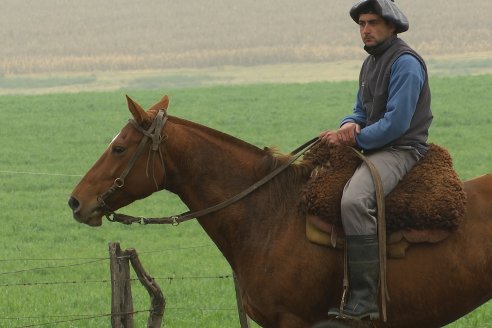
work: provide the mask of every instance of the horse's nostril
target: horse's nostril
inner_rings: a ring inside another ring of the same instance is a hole
[[[75,198],[73,196],[69,198],[68,205],[72,210],[74,212],[75,212],[79,209],[80,205],[79,201]]]

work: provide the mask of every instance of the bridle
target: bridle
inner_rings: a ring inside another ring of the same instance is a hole
[[[170,224],[177,225],[181,222],[202,216],[215,212],[228,206],[238,201],[269,181],[284,170],[298,159],[301,155],[320,141],[318,137],[312,139],[296,149],[291,153],[292,157],[286,162],[246,189],[232,197],[216,205],[200,210],[194,212],[188,211],[181,214],[168,217],[153,218],[137,217],[117,213],[108,206],[106,202],[110,196],[125,185],[125,179],[143,152],[148,141],[152,139],[152,145],[149,151],[152,155],[149,154],[149,158],[147,164],[147,176],[149,176],[150,157],[152,157],[152,163],[157,153],[159,156],[164,169],[164,163],[160,147],[161,142],[168,138],[161,135],[164,126],[168,119],[167,114],[165,110],[159,110],[150,127],[146,130],[141,127],[133,118],[128,121],[140,132],[144,135],[138,146],[120,176],[116,178],[108,190],[101,194],[98,198],[98,208],[103,209],[103,214],[110,222],[118,222],[126,224],[138,223],[143,224]],[[157,191],[160,189],[155,178],[154,171],[154,167],[152,172]]]
[[[164,109],[159,110],[150,127],[146,131],[133,119],[128,120],[133,126],[136,129],[144,135],[120,176],[115,179],[109,188],[97,198],[99,208],[103,209],[105,216],[111,221],[110,216],[117,214],[106,204],[106,200],[114,193],[118,190],[124,187],[126,178],[138,159],[142,154],[149,139],[152,141],[152,145],[149,150],[149,157],[147,163],[146,175],[149,177],[149,168],[152,156],[152,163],[153,163],[157,154],[158,154],[162,164],[163,169],[164,167],[164,162],[160,146],[161,142],[167,138],[161,135],[163,128],[168,119],[166,111]],[[152,176],[157,190],[160,190],[155,175],[155,168],[152,164]]]

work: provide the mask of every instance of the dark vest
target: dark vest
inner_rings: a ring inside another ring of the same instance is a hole
[[[419,60],[425,71],[425,81],[421,91],[414,116],[412,118],[409,129],[398,139],[389,143],[388,146],[392,145],[415,146],[423,150],[427,149],[428,130],[433,118],[430,106],[431,98],[426,65],[422,58],[402,40],[394,36],[382,43],[374,49],[367,51],[372,54],[367,57],[362,66],[359,79],[360,94],[362,106],[366,113],[367,120],[366,125],[371,125],[383,117],[387,110],[386,106],[388,98],[388,89],[392,65],[402,54],[411,54]]]

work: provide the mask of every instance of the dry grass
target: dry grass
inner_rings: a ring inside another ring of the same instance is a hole
[[[288,63],[248,66],[234,66],[226,65],[219,67],[190,68],[142,69],[110,71],[90,71],[20,74],[10,74],[0,77],[0,95],[11,94],[31,94],[58,93],[88,91],[104,91],[124,89],[152,89],[169,90],[173,89],[203,86],[269,83],[304,83],[326,81],[333,81],[356,80],[358,77],[361,60],[342,60],[313,63]],[[467,75],[492,74],[492,52],[426,57],[431,77],[455,75]]]
[[[0,74],[88,71],[112,71],[238,65],[244,66],[291,62],[295,63],[358,60],[363,57],[356,25],[349,18],[348,11],[353,1],[297,0],[247,1],[214,0],[206,2],[199,0],[176,1],[154,0],[139,2],[128,0],[86,0],[77,2],[60,0],[3,0],[0,15],[0,38],[3,42],[0,51]],[[492,23],[488,16],[492,9],[492,1],[469,0],[465,3],[458,0],[417,0],[407,1],[399,0],[399,4],[409,17],[411,28],[403,37],[425,56],[482,52],[492,52]]]

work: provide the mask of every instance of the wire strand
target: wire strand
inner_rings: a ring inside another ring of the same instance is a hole
[[[28,175],[35,175],[54,176],[74,177],[82,177],[83,175],[78,174],[74,174],[54,173],[37,172],[19,171],[14,171],[4,170],[0,170],[0,173],[3,174],[9,174]]]
[[[81,257],[77,258],[22,258],[4,259],[0,259],[0,262],[5,262],[24,261],[65,261],[86,260],[102,260],[109,259],[109,257],[104,258],[98,257]]]
[[[25,269],[6,272],[0,272],[0,275],[5,275],[21,273],[40,270],[47,269],[55,269],[73,267],[78,266],[100,262],[104,260],[107,260],[107,258],[102,258],[104,259],[100,259],[83,262],[72,264],[63,265],[57,266],[52,266],[40,267]]]
[[[99,257],[78,257],[76,258],[20,258],[4,259],[0,259],[0,262],[28,261],[65,261],[86,260],[105,260],[110,258],[108,257],[103,258]],[[145,254],[162,253],[162,252],[177,251],[193,249],[204,248],[209,247],[213,247],[214,245],[209,244],[207,245],[190,246],[184,247],[180,247],[164,249],[158,250],[138,252],[139,255]]]
[[[25,287],[38,286],[61,285],[86,284],[103,283],[109,283],[112,281],[109,279],[103,279],[101,280],[70,281],[38,282],[12,283],[8,283],[0,284],[0,287],[18,287],[20,286]],[[171,282],[175,280],[185,280],[189,279],[193,280],[208,279],[229,279],[233,277],[231,274],[221,274],[223,275],[211,276],[194,276],[172,277],[153,277],[154,280],[164,281],[167,280]],[[128,280],[133,282],[138,281],[138,278],[132,278]]]
[[[33,324],[17,326],[13,328],[19,328],[38,327],[64,323],[95,319],[99,318],[115,316],[128,315],[132,314],[132,315],[151,311],[149,310],[139,310],[141,311],[125,312],[113,314],[109,313],[90,315],[68,315],[35,317],[30,317],[8,318],[0,318],[0,320],[17,320],[34,319],[57,318],[64,318],[77,316],[78,318],[48,322]]]

